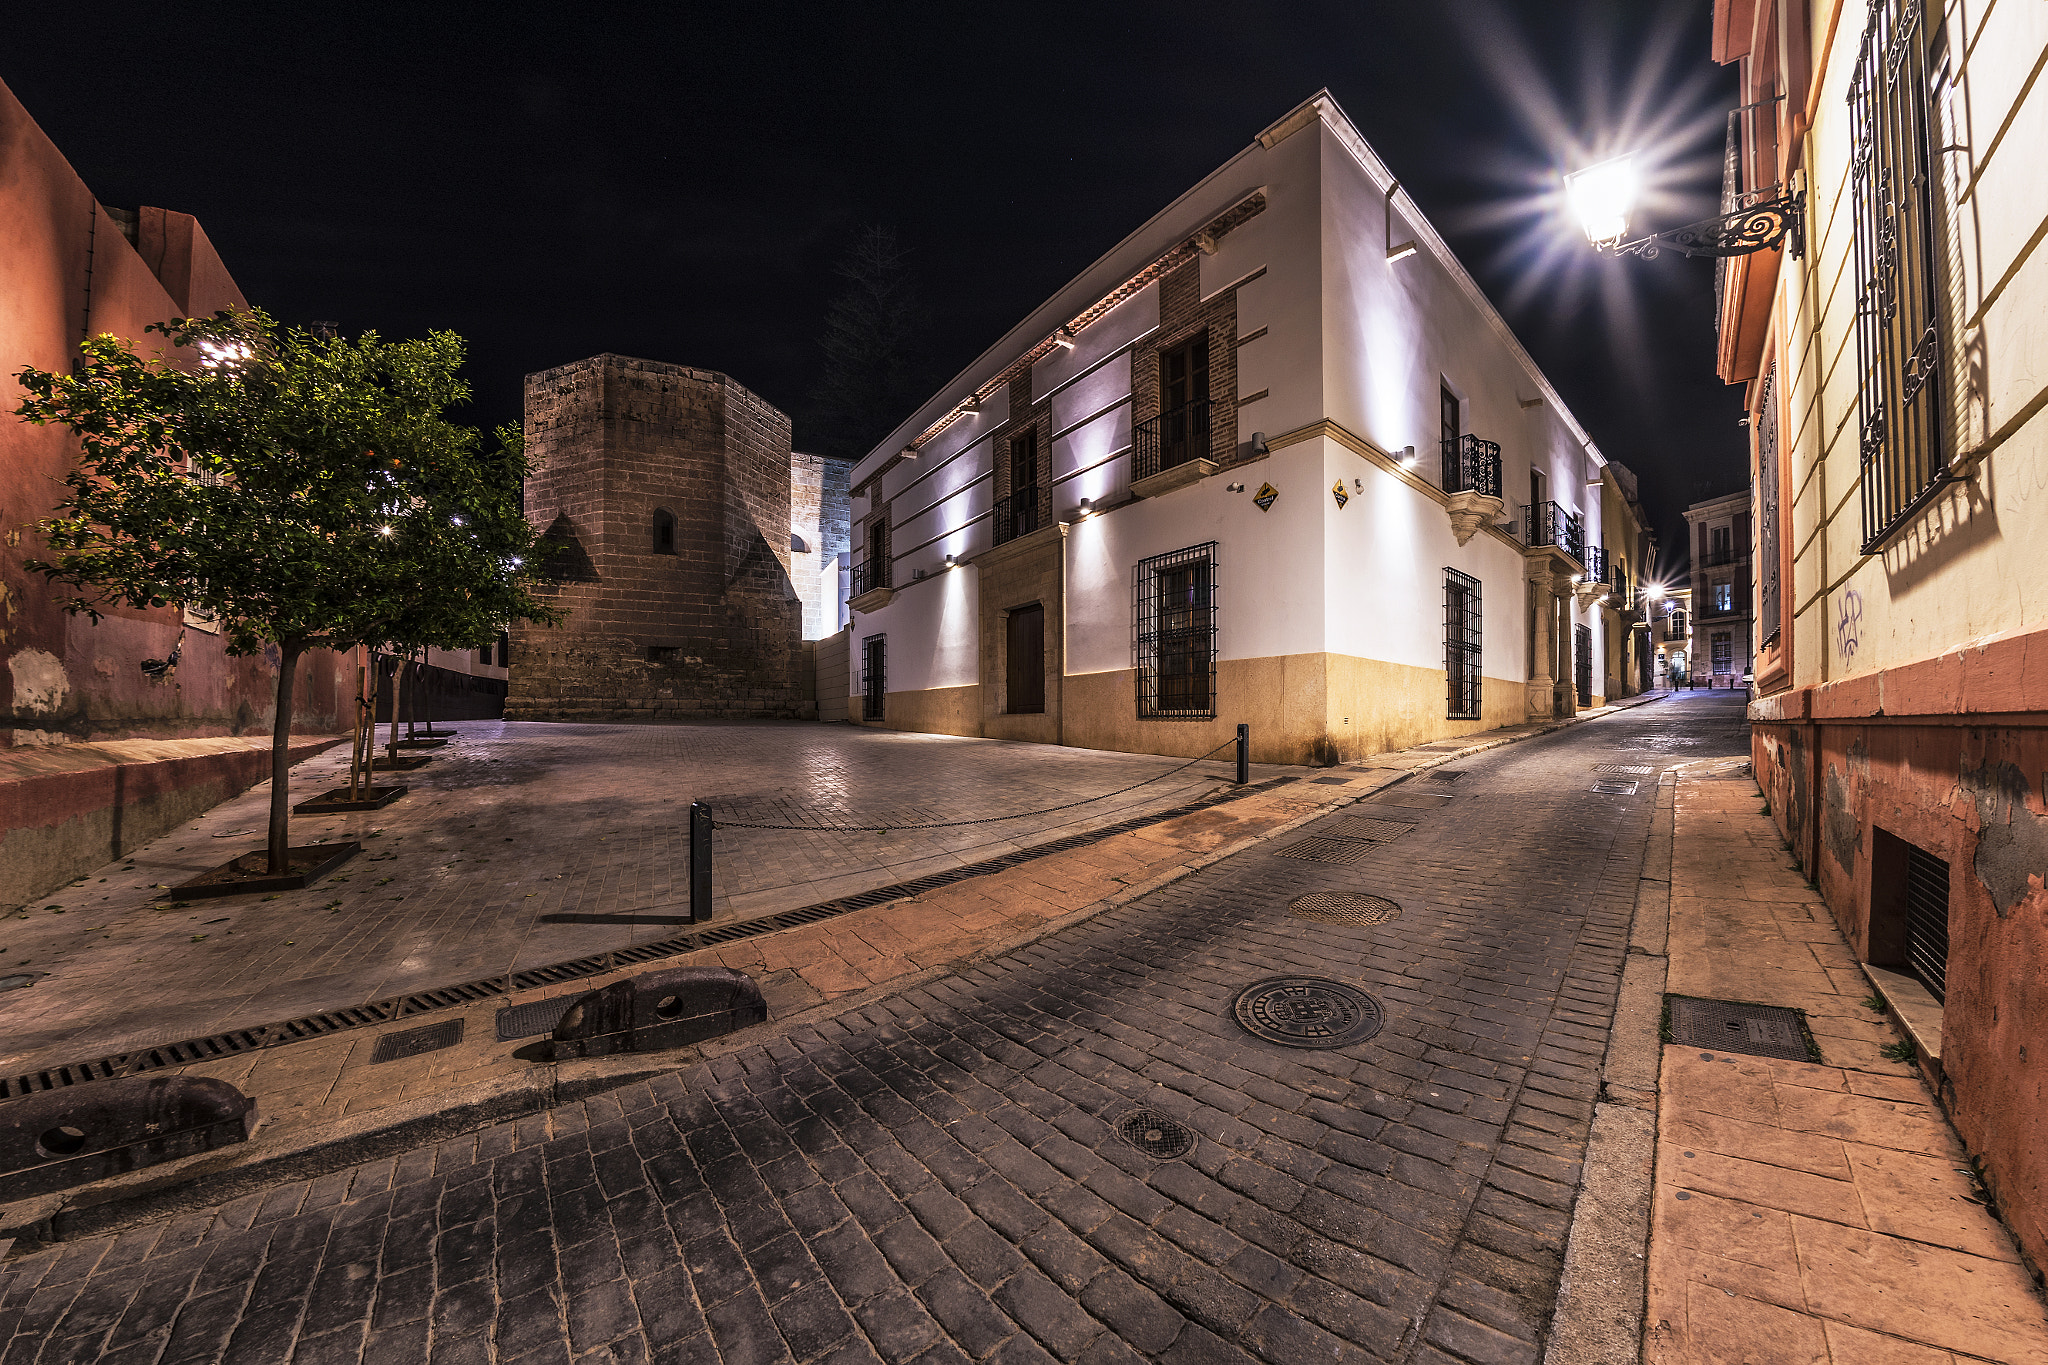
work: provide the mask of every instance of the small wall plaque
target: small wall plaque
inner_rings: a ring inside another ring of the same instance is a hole
[[[1254,495],[1253,500],[1261,511],[1268,511],[1278,497],[1278,491],[1269,483],[1263,483]]]
[[[1345,490],[1343,480],[1339,479],[1332,485],[1332,491],[1337,507],[1341,510],[1349,500],[1349,496]]]

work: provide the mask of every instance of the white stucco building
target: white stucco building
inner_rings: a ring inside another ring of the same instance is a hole
[[[1492,306],[1327,93],[1318,93],[1112,249],[986,351],[852,470],[851,717],[892,728],[1194,756],[1227,740],[1246,721],[1260,761],[1333,761],[1602,703],[1607,674],[1599,559],[1604,459]]]

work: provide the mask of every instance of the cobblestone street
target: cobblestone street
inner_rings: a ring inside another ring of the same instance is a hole
[[[1537,1361],[1552,1310],[1661,769],[1678,761],[1745,752],[1741,708],[1725,697],[1675,697],[1569,730],[1466,758],[1015,951],[811,1028],[777,1029],[708,1063],[366,1166],[272,1188],[215,1209],[15,1256],[0,1274],[0,1365],[31,1361],[797,1361]],[[1239,991],[1284,974],[1331,977],[1370,994],[1385,1015],[1378,1035],[1335,1049],[1290,1048],[1252,1038],[1232,1017]],[[1385,896],[1399,912],[1356,927],[1291,915],[1292,902],[1318,892]],[[1118,1134],[1119,1121],[1144,1106],[1192,1132],[1186,1155],[1156,1160]],[[1328,846],[1343,862],[1302,858],[1304,836],[1371,836]]]

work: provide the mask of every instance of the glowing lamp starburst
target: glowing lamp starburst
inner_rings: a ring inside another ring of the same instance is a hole
[[[1641,190],[1641,182],[1630,155],[1623,155],[1585,168],[1564,177],[1567,191],[1573,210],[1590,241],[1597,246],[1617,242],[1626,234],[1629,218]]]

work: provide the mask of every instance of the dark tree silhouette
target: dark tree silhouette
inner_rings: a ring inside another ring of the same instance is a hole
[[[811,418],[800,444],[822,454],[858,460],[930,394],[918,357],[918,334],[924,323],[923,310],[894,229],[873,224],[860,230],[834,270],[846,284],[830,307],[821,341],[825,366],[811,396]]]

